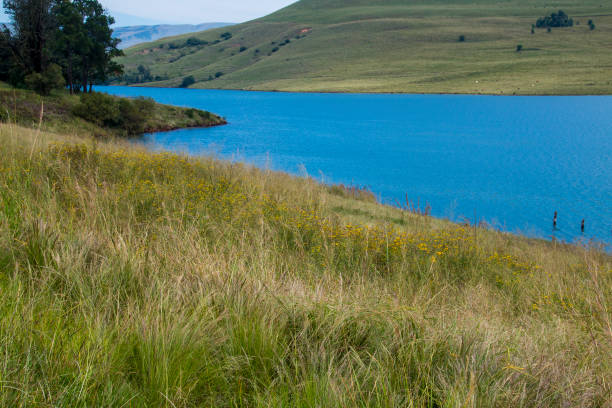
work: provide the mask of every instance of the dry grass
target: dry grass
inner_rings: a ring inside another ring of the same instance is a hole
[[[612,340],[611,323],[612,261],[608,255],[593,249],[558,245],[445,222],[341,195],[315,182],[206,158],[195,159],[169,154],[150,153],[119,142],[99,144],[88,138],[41,133],[9,125],[0,125],[0,330],[0,406],[268,406],[411,406],[415,407],[550,406],[606,407],[611,404]]]

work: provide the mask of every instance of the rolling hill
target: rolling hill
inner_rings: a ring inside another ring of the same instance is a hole
[[[214,88],[295,91],[529,94],[612,94],[612,3],[599,0],[421,0],[302,0],[266,17],[234,26],[160,40],[130,48],[120,62],[126,65],[126,72],[133,72],[141,65],[151,71],[153,81],[146,81],[147,86],[178,87],[188,75],[195,78],[194,88]],[[574,27],[531,30],[537,19],[563,8],[575,21]],[[587,23],[590,19],[595,23],[593,31]]]
[[[157,25],[145,25],[122,27],[114,28],[114,37],[121,39],[120,48],[128,48],[141,43],[154,41],[162,38],[203,31],[226,26],[231,25],[231,23],[202,23],[204,24],[192,25],[187,24],[181,25],[173,25],[169,24]]]

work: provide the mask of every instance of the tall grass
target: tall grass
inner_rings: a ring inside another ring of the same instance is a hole
[[[0,125],[0,390],[0,406],[153,406],[176,407],[215,406],[275,407],[352,406],[472,407],[491,406],[610,406],[612,361],[611,301],[612,262],[609,256],[593,249],[558,245],[439,221],[344,196],[314,182],[206,158],[195,159],[169,154],[148,152],[120,143],[103,143]]]

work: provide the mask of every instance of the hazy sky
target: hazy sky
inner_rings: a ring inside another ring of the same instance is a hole
[[[268,14],[294,2],[295,0],[173,0],[100,0],[105,7],[117,14],[118,26],[122,21],[125,15],[134,16],[154,22],[181,23],[189,23],[193,24],[207,22],[242,22]]]
[[[268,14],[292,3],[297,0],[169,0],[99,0],[111,13],[117,19],[117,25],[132,25],[170,23],[187,23],[194,24],[206,22],[231,22],[235,23],[247,21]],[[0,6],[0,21],[7,21],[3,11]]]

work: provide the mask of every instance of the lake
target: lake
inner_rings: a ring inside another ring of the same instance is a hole
[[[228,126],[204,129],[191,129],[146,135],[143,140],[149,147],[194,155],[213,154],[221,158],[241,161],[302,176],[308,175],[328,183],[342,183],[368,187],[385,203],[405,202],[406,193],[412,201],[430,205],[434,216],[458,220],[484,220],[494,227],[531,236],[569,241],[592,239],[612,244],[612,96],[563,96],[541,97],[452,95],[319,94],[114,87],[97,87],[100,91],[123,96],[148,96],[161,103],[205,109],[226,117]],[[558,214],[558,230],[553,230],[552,221],[555,210]],[[585,234],[580,234],[581,219],[585,219]]]

